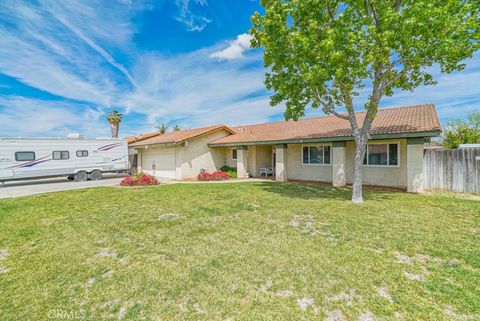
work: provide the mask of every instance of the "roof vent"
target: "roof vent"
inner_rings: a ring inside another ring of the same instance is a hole
[[[85,137],[83,133],[71,133],[67,135],[67,138],[70,139],[84,139]]]

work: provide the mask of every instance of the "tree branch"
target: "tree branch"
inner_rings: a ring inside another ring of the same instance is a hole
[[[341,114],[337,112],[332,104],[328,104],[323,100],[318,92],[318,88],[314,88],[315,95],[318,102],[323,106],[323,110],[327,113],[332,114],[342,119],[349,120],[349,117],[346,115]]]
[[[365,0],[365,7],[368,15],[372,14],[373,17],[376,25],[379,26],[380,22],[376,14],[375,10],[373,6],[370,2],[369,0]]]
[[[400,8],[403,1],[404,0],[396,0],[394,6],[394,7],[397,12]]]
[[[341,89],[344,99],[345,104],[348,114],[348,119],[350,122],[352,129],[352,134],[356,139],[359,135],[359,130],[357,121],[354,109],[353,101],[351,93],[351,91],[346,85],[339,81],[339,85]]]

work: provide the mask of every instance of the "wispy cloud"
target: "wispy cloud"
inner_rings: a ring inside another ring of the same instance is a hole
[[[210,57],[225,60],[230,60],[242,58],[244,57],[244,52],[250,49],[250,44],[252,36],[248,34],[239,34],[235,40],[231,41],[227,47],[221,50],[213,52]]]
[[[204,9],[208,4],[207,0],[175,0],[179,10],[179,14],[176,18],[176,20],[182,23],[186,26],[188,31],[199,32],[205,29],[212,21],[205,13]]]
[[[98,45],[91,39],[83,34],[79,29],[70,23],[63,17],[56,14],[52,11],[52,15],[66,27],[82,40],[89,46],[102,56],[106,61],[122,73],[123,73],[134,87],[136,87],[136,84],[129,72],[124,66],[116,61],[105,49]]]
[[[78,104],[59,101],[47,101],[16,96],[0,96],[0,122],[1,126],[0,131],[0,136],[20,136],[18,135],[42,136],[48,134],[48,136],[65,136],[71,132],[71,128],[77,129],[77,131],[89,133],[90,137],[101,136],[106,136],[107,130],[102,128],[99,123],[102,114],[95,107]]]
[[[55,96],[48,98],[0,94],[0,135],[21,135],[62,136],[72,132],[84,132],[88,137],[108,136],[108,126],[104,120],[105,112],[115,107],[126,114],[121,135],[145,133],[155,130],[154,126],[160,122],[179,123],[183,128],[223,123],[234,125],[269,121],[273,118],[281,119],[283,107],[269,107],[269,93],[265,90],[261,51],[249,51],[251,37],[242,33],[233,40],[185,54],[162,55],[136,49],[134,38],[137,28],[132,21],[138,11],[150,8],[150,4],[132,2],[60,1],[46,0],[39,3],[5,0],[0,3],[0,72],[28,86]],[[463,72],[450,75],[441,75],[435,70],[439,82],[438,86],[420,87],[414,93],[400,92],[382,102],[383,106],[391,106],[435,102],[442,120],[465,116],[467,112],[480,107],[480,54],[468,62],[469,67]],[[194,30],[206,27],[209,16],[203,13],[210,4],[203,0],[165,0],[177,5],[185,26]],[[356,101],[360,109],[368,93],[366,89]],[[0,84],[0,93],[9,91],[10,84]],[[319,110],[307,110],[307,116],[321,115]]]
[[[15,78],[28,85],[61,97],[94,103],[107,106],[112,104],[117,94],[123,90],[126,85],[123,80],[116,75],[117,71],[102,66],[106,59],[90,46],[86,46],[84,40],[79,38],[69,29],[54,18],[52,12],[55,11],[58,16],[62,15],[61,8],[55,7],[45,0],[41,6],[8,0],[1,3],[0,18],[0,72]],[[76,6],[76,2],[72,2],[72,6],[68,8],[72,21],[79,19],[85,19],[82,26],[87,26],[83,32],[89,32],[89,39],[98,39],[113,46],[123,46],[123,42],[128,40],[131,33],[127,31],[122,22],[112,23],[114,25],[102,24],[102,8],[98,8],[98,12],[93,11],[94,7]],[[121,9],[113,6],[109,10],[114,14]],[[113,29],[109,34],[104,31],[109,28]],[[71,12],[75,7],[79,11]]]
[[[268,103],[263,81],[263,73],[259,73],[256,69],[245,69],[245,65],[241,63],[219,64],[210,59],[210,50],[202,50],[193,53],[171,57],[164,57],[156,55],[144,55],[139,59],[133,72],[136,78],[140,79],[138,89],[129,95],[124,103],[133,112],[141,112],[149,115],[148,121],[153,124],[157,122],[164,122],[170,119],[189,119],[190,126],[210,124],[215,120],[227,119],[239,101],[247,100],[250,94],[259,92],[264,99],[263,103]],[[249,114],[252,119],[266,119],[272,114],[272,110],[260,107],[257,100],[256,104],[247,103],[243,106]],[[233,117],[229,117],[234,123],[243,120]]]

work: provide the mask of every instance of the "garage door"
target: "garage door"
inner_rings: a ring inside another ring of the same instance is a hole
[[[142,170],[147,173],[157,177],[166,178],[170,178],[175,179],[175,149],[155,149],[142,150]]]

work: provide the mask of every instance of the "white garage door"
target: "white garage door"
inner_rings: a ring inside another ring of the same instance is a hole
[[[157,177],[166,178],[175,178],[175,149],[155,149],[151,149],[143,150],[142,157],[142,170],[147,173]]]

